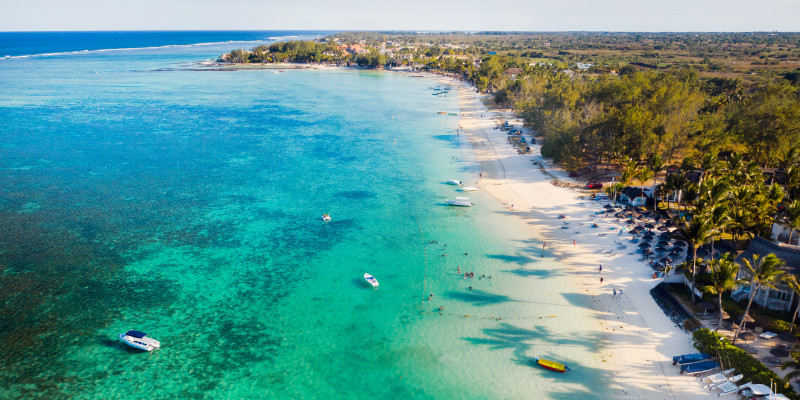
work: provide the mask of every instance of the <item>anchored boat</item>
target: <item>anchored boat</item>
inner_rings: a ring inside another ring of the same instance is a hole
[[[379,284],[376,278],[371,275],[367,273],[364,274],[364,279],[374,287],[378,287],[380,285]]]
[[[447,203],[452,206],[467,207],[472,207],[473,203],[469,201],[469,197],[457,197],[455,198],[457,199],[453,200],[447,199]]]
[[[119,338],[129,345],[142,350],[149,351],[160,348],[160,342],[156,340],[151,338],[148,334],[140,331],[131,330],[123,334],[119,334]]]

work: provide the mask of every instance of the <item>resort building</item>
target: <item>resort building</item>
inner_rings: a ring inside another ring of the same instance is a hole
[[[786,263],[781,269],[794,274],[800,273],[800,246],[790,245],[782,243],[775,243],[760,237],[755,237],[746,250],[737,257],[736,261],[741,265],[743,259],[752,259],[753,253],[762,256],[773,253]],[[760,286],[753,300],[753,304],[766,309],[778,311],[791,312],[793,304],[797,301],[795,294],[788,286],[782,283],[775,283],[775,289]],[[747,300],[751,290],[750,285],[743,285],[731,293],[731,298],[736,301]],[[746,268],[741,268],[736,279],[744,279],[749,281],[750,275]]]
[[[620,191],[620,202],[626,203],[630,205],[640,207],[645,205],[648,200],[653,198],[652,188],[648,187],[643,187],[627,186]]]

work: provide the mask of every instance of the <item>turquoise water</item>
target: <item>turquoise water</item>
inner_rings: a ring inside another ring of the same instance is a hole
[[[598,355],[604,344],[585,299],[553,259],[538,256],[541,247],[522,222],[483,193],[469,194],[477,206],[470,209],[447,207],[444,200],[457,195],[446,179],[474,182],[479,172],[467,143],[455,134],[458,117],[437,115],[436,110],[458,111],[458,97],[430,96],[438,82],[397,73],[344,70],[205,70],[195,64],[229,49],[220,47],[150,49],[0,60],[0,326],[0,398],[326,398],[519,399],[606,398],[609,382]],[[162,349],[146,354],[123,345],[115,336],[131,328],[145,331],[162,342]],[[562,376],[533,366],[530,359],[541,355],[569,362],[574,372]],[[382,283],[374,290],[361,278],[367,271]],[[323,212],[332,215],[331,223],[321,222]],[[475,271],[474,280],[456,273]]]

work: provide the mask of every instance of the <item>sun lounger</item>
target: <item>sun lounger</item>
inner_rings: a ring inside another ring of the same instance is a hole
[[[771,339],[777,336],[777,335],[778,334],[767,331],[759,335],[761,337],[765,339]]]

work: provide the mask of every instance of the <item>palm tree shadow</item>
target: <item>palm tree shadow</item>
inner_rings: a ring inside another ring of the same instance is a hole
[[[444,296],[449,298],[463,301],[478,306],[485,306],[507,302],[517,301],[503,295],[494,294],[480,290],[471,290],[467,292],[453,291],[444,292]]]

